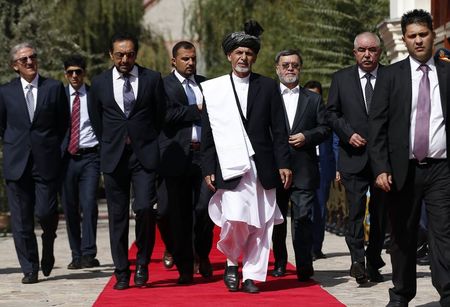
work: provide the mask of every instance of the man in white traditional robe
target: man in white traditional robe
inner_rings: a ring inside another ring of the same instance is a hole
[[[231,73],[202,83],[206,112],[203,112],[202,125],[202,149],[203,155],[202,170],[208,187],[215,192],[209,204],[209,214],[214,223],[222,228],[217,248],[228,257],[223,280],[230,292],[239,290],[238,261],[242,255],[242,291],[249,293],[256,293],[260,292],[254,281],[266,281],[271,239],[274,224],[282,223],[283,218],[276,202],[275,187],[282,186],[286,189],[290,187],[292,174],[290,170],[288,139],[280,94],[275,81],[250,71],[255,62],[260,48],[259,36],[263,30],[257,22],[250,21],[245,24],[245,31],[231,33],[224,38],[222,46],[232,69]]]

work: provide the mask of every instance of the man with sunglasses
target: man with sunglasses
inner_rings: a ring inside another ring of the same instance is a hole
[[[316,150],[316,146],[326,139],[330,132],[325,120],[325,108],[319,95],[299,86],[299,77],[302,67],[302,58],[298,50],[282,50],[275,56],[276,72],[280,81],[280,88],[286,121],[286,130],[289,136],[290,153],[293,176],[292,184],[289,189],[277,188],[277,203],[284,217],[284,223],[275,225],[272,238],[275,261],[274,269],[270,275],[277,277],[284,276],[286,272],[287,256],[286,242],[287,226],[286,219],[289,201],[291,202],[291,215],[293,227],[293,241],[296,263],[297,277],[299,281],[307,281],[314,273],[312,262],[313,228],[313,210],[317,201],[316,190],[319,186],[319,173]]]
[[[166,100],[163,82],[160,73],[137,65],[138,41],[132,34],[120,33],[111,37],[110,56],[115,66],[93,78],[90,94],[94,114],[92,124],[100,143],[100,163],[104,178],[107,202],[112,256],[115,267],[116,284],[113,289],[122,290],[129,288],[130,270],[130,263],[128,259],[128,242],[130,191],[132,186],[134,198],[132,208],[135,214],[136,226],[136,242],[137,250],[134,283],[136,287],[145,287],[148,280],[148,267],[155,240],[155,214],[153,208],[156,202],[156,170],[159,164],[159,154],[158,138],[165,116]]]
[[[13,47],[10,52],[11,67],[18,73],[19,77],[0,87],[0,132],[3,142],[3,174],[6,181],[6,188],[11,215],[13,236],[18,259],[24,276],[21,280],[23,284],[38,283],[38,273],[40,266],[44,276],[49,276],[53,268],[55,260],[53,250],[58,222],[57,199],[61,167],[61,146],[69,121],[69,112],[63,85],[61,82],[43,77],[38,74],[37,54],[35,48],[29,43],[22,43]],[[42,227],[42,257],[40,265],[38,247],[34,229],[35,216]]]
[[[90,115],[90,107],[88,103],[89,88],[84,82],[86,66],[85,59],[78,55],[72,55],[64,61],[65,77],[69,84],[65,89],[71,112],[71,125],[64,143],[64,161],[63,182],[61,199],[65,214],[68,237],[73,259],[66,268],[71,269],[77,269],[95,267],[101,265],[95,257],[97,252],[96,239],[98,208],[96,199],[100,173],[100,163],[98,149],[98,141],[91,124]],[[81,211],[84,216],[81,218]]]
[[[355,278],[358,284],[366,283],[368,279],[372,282],[381,282],[385,280],[378,270],[385,265],[381,255],[385,234],[386,212],[385,207],[386,195],[381,189],[374,187],[374,177],[370,165],[367,146],[368,132],[368,121],[371,102],[378,74],[383,69],[378,62],[381,53],[380,40],[376,34],[369,32],[359,33],[355,38],[353,53],[357,64],[340,70],[334,74],[329,92],[327,111],[327,121],[339,138],[339,156],[337,170],[340,174],[345,190],[349,213],[348,218],[345,237],[351,256],[350,276]],[[368,189],[370,193],[369,211],[370,215],[370,225],[369,244],[365,252],[364,245],[364,223]]]

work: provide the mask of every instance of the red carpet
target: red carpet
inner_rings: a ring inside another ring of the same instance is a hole
[[[288,273],[284,278],[274,278],[269,275],[266,282],[257,284],[261,291],[259,294],[249,294],[241,292],[228,292],[222,280],[225,258],[215,247],[218,236],[218,229],[215,228],[215,241],[211,252],[210,259],[214,269],[214,277],[208,281],[204,279],[199,275],[195,275],[194,284],[186,286],[176,285],[178,274],[175,268],[169,270],[165,269],[161,261],[164,250],[164,246],[158,234],[149,270],[150,279],[148,288],[134,288],[132,274],[131,279],[130,289],[119,291],[113,289],[115,277],[111,278],[95,302],[93,306],[211,306],[215,304],[221,306],[307,306],[345,306],[324,290],[316,283],[312,281],[307,283],[298,282],[296,278],[295,267],[289,264]],[[131,261],[135,260],[136,248],[134,243],[129,252],[129,257]],[[271,255],[271,263],[268,269],[272,268],[273,257]],[[134,266],[130,269],[134,270]]]

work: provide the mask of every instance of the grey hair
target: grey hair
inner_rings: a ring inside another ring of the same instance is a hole
[[[34,53],[36,53],[36,50],[34,46],[29,42],[22,42],[12,47],[10,51],[10,61],[12,64],[16,60],[15,57],[16,53],[22,49],[27,48],[33,49]]]
[[[360,37],[367,36],[372,36],[375,40],[378,48],[379,46],[380,48],[381,43],[380,39],[377,34],[376,34],[372,32],[362,32],[355,37],[354,42],[354,48],[356,49],[358,48],[357,41]]]

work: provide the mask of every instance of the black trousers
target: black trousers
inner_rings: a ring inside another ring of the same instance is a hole
[[[392,201],[390,205],[389,215],[392,229],[392,237],[391,258],[393,271],[392,278],[394,287],[389,290],[391,300],[408,302],[416,295],[416,253],[418,228],[421,212],[422,198],[424,202],[428,221],[428,234],[430,254],[432,282],[441,297],[441,306],[450,306],[450,181],[450,172],[446,158],[445,160],[429,160],[428,165],[418,165],[414,162],[410,162],[405,186],[400,190],[392,191]]]
[[[77,259],[87,255],[95,257],[97,253],[96,237],[98,213],[97,195],[97,191],[100,175],[100,167],[99,154],[95,152],[75,156],[67,155],[65,162],[61,200],[65,215],[68,237],[73,259]]]
[[[384,266],[385,264],[381,257],[381,253],[384,241],[387,215],[386,211],[388,198],[386,193],[379,189],[374,187],[374,180],[369,164],[362,171],[356,174],[341,172],[342,182],[344,186],[348,205],[349,213],[345,238],[350,252],[352,262],[365,263],[366,258],[374,269],[378,269]],[[369,243],[366,252],[364,248],[364,221],[367,199],[366,195],[368,190],[370,191],[370,200],[369,204],[370,224]]]
[[[6,187],[11,216],[12,231],[15,247],[20,265],[23,273],[36,273],[39,269],[39,255],[37,242],[34,230],[35,221],[34,217],[36,217],[43,231],[42,238],[42,243],[52,248],[56,233],[58,223],[57,202],[57,194],[59,187],[59,180],[44,180],[35,169],[32,159],[31,157],[22,176],[18,181],[6,180]]]
[[[155,241],[155,214],[152,206],[156,203],[156,171],[145,169],[138,160],[130,148],[126,148],[116,169],[111,173],[104,173],[105,188],[108,212],[111,252],[117,275],[125,274],[129,275],[128,244],[129,215],[130,201],[130,188],[132,185],[134,200],[132,204],[132,208],[135,214],[136,225],[135,228],[136,244],[137,248],[136,265],[147,265],[149,264]]]
[[[214,224],[209,217],[208,210],[209,201],[213,193],[208,189],[201,173],[200,162],[200,151],[191,151],[191,163],[188,170],[181,176],[164,177],[160,183],[158,189],[158,205],[162,205],[163,210],[157,213],[165,212],[169,217],[159,216],[163,220],[167,218],[170,224],[168,234],[162,236],[168,238],[172,241],[165,244],[173,255],[176,266],[180,273],[193,274],[194,254],[201,258],[208,258],[212,245]]]

